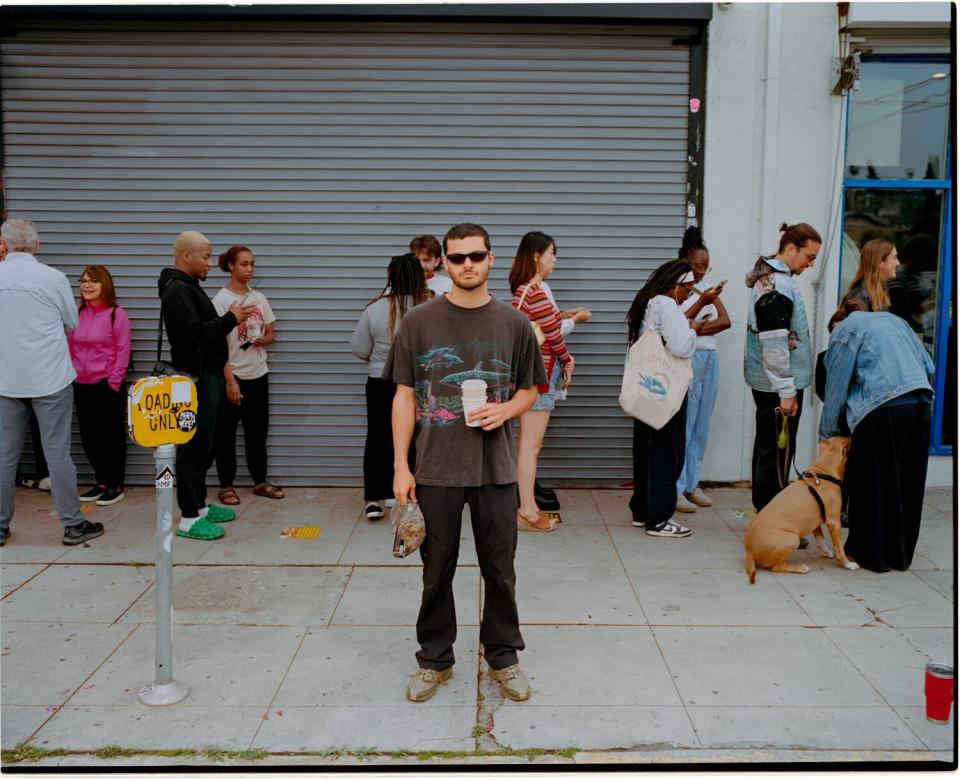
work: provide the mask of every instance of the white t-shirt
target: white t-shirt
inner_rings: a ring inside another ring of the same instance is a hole
[[[698,335],[696,342],[696,350],[717,350],[716,335]],[[709,317],[712,321],[719,317],[717,307],[713,304],[708,304],[701,309],[696,318],[698,321]],[[694,287],[694,291],[681,306],[681,310],[685,313],[694,305],[703,291]]]
[[[649,329],[654,329],[662,337],[667,351],[678,357],[687,358],[692,356],[696,348],[696,336],[681,308],[672,297],[660,294],[653,297],[648,302],[640,333],[641,335]]]
[[[435,272],[431,278],[427,280],[427,287],[433,292],[435,297],[439,297],[444,294],[452,291],[452,281],[448,276]]]
[[[277,321],[265,296],[255,289],[247,294],[238,294],[224,287],[214,296],[213,303],[219,315],[225,314],[231,304],[238,303],[246,297],[246,305],[255,305],[257,308],[252,317],[245,322],[241,323],[228,334],[229,362],[235,377],[246,380],[256,379],[268,373],[266,350],[253,346],[241,351],[240,346],[248,341],[247,328],[250,321],[259,320],[261,333],[265,333],[265,326]]]

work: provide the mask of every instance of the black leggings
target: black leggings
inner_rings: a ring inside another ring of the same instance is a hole
[[[240,405],[225,401],[216,450],[216,461],[218,481],[221,488],[233,486],[237,471],[236,438],[238,424],[242,421],[247,466],[254,484],[258,485],[267,481],[267,439],[269,424],[269,373],[252,380],[237,379],[242,397]]]
[[[364,500],[370,502],[393,498],[393,471],[394,451],[392,433],[392,405],[397,386],[391,381],[380,378],[368,377],[365,390],[367,409],[367,432],[363,460],[364,486]],[[415,444],[411,441],[408,454],[408,462],[412,473],[415,468]]]
[[[88,460],[94,471],[96,484],[114,489],[124,487],[127,431],[126,426],[126,393],[124,383],[117,392],[112,390],[105,379],[100,382],[85,384],[75,382],[73,386],[75,407],[82,446]]]

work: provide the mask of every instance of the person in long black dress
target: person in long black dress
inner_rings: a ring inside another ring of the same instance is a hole
[[[819,432],[821,440],[837,435],[851,435],[851,445],[843,484],[849,497],[849,534],[844,546],[845,553],[862,567],[879,572],[908,569],[912,561],[920,530],[930,437],[933,364],[917,336],[901,318],[886,312],[841,311],[826,354],[826,394]]]

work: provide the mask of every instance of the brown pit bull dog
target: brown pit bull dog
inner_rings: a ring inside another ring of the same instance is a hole
[[[847,558],[840,542],[841,483],[845,469],[850,438],[846,437],[834,437],[821,442],[818,457],[803,474],[802,479],[792,482],[755,516],[744,537],[745,555],[745,567],[750,583],[754,584],[757,567],[768,568],[772,571],[805,574],[809,571],[809,566],[788,564],[787,560],[798,547],[801,537],[813,532],[822,557],[831,558],[836,557],[847,570],[856,570],[860,566]],[[823,522],[827,525],[835,552],[827,547],[821,529]]]

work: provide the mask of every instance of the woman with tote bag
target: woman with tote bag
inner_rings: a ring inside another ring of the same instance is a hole
[[[705,293],[686,312],[680,307],[693,291],[694,275],[689,263],[679,260],[666,262],[656,270],[636,295],[626,318],[630,348],[621,397],[621,406],[635,418],[633,434],[633,465],[634,489],[630,504],[633,526],[646,528],[647,535],[664,538],[682,538],[690,535],[690,530],[673,519],[677,501],[676,484],[683,468],[685,454],[686,390],[692,376],[689,360],[696,348],[696,336],[703,324],[696,316],[700,309],[713,301],[710,292]]]

